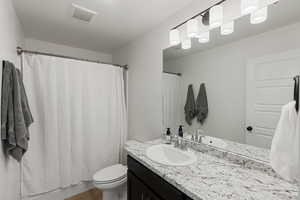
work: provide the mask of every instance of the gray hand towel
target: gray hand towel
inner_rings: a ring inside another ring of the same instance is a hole
[[[196,102],[196,113],[197,121],[203,124],[206,118],[207,118],[208,112],[208,104],[206,90],[205,85],[203,82],[200,86],[200,87]]]
[[[22,77],[21,73],[19,69],[16,69],[18,74],[20,86],[21,98],[22,110],[25,122],[27,129],[33,122],[33,116],[32,116],[28,102],[28,100],[25,89],[22,79]],[[29,141],[29,134],[28,133],[27,137]],[[28,131],[26,132],[29,133]]]
[[[185,119],[188,125],[192,125],[192,121],[195,116],[195,113],[196,109],[195,111],[196,106],[195,103],[195,99],[193,90],[193,86],[189,84],[188,89],[186,101],[185,108],[184,106],[185,114]]]
[[[9,154],[17,160],[20,161],[23,155],[27,150],[28,146],[29,135],[28,128],[33,121],[33,117],[32,116],[29,108],[24,86],[22,81],[21,74],[14,66],[13,64],[7,61],[3,61],[2,87],[1,108],[1,138],[4,144],[4,148],[7,154]]]

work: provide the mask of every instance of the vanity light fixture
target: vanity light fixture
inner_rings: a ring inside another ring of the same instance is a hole
[[[246,15],[251,13],[258,9],[259,4],[259,0],[241,0],[241,13],[242,15]]]
[[[171,29],[169,36],[170,44],[172,46],[182,43],[182,49],[187,49],[191,48],[191,38],[198,38],[200,43],[204,43],[209,42],[210,38],[210,34],[209,30],[217,27],[221,27],[221,35],[228,35],[234,32],[234,21],[227,22],[223,24],[224,17],[223,14],[223,8],[222,4],[227,0],[221,0],[216,3],[179,24]],[[268,12],[268,7],[266,7],[259,9],[259,5],[261,0],[241,0],[241,10],[242,16],[247,14],[251,14],[250,18],[252,24],[256,24],[264,22],[267,18]],[[185,30],[184,28],[185,37],[181,38],[179,28],[184,25],[186,25]],[[277,4],[280,0],[267,0],[270,6],[272,4]],[[205,26],[203,30],[199,30],[203,28],[199,24],[199,17],[202,17],[202,24]],[[202,31],[206,30],[205,32]]]
[[[220,4],[221,4],[227,0],[220,0],[220,1],[216,3],[210,7],[198,13],[192,17],[172,28],[169,33],[169,40],[170,46],[173,46],[183,42],[183,48],[190,48],[191,44],[191,38],[195,37],[198,38],[199,33],[199,26],[198,17],[202,17],[202,20],[205,19],[204,22],[205,21],[204,25],[208,26],[210,21],[213,26],[219,26],[221,25],[220,21],[223,21],[223,8]],[[190,24],[188,25],[187,26],[187,35],[189,39],[189,40],[185,38],[180,38],[180,34],[179,28],[186,24]],[[212,13],[216,12],[215,13],[215,19],[213,16],[213,20],[209,20],[210,16],[210,9],[212,9]],[[204,34],[208,34],[208,38],[204,39],[198,39],[201,41],[209,41],[209,32]],[[219,4],[222,8],[220,10]],[[195,23],[196,25],[197,23],[197,29],[196,27]],[[212,7],[217,7],[215,8]]]
[[[262,8],[256,11],[251,14],[250,19],[251,24],[258,24],[263,22],[266,21],[268,14],[268,7],[263,7],[265,8]]]
[[[210,32],[208,31],[201,33],[197,36],[198,38],[199,43],[205,43],[209,42],[210,38]]]
[[[170,45],[173,46],[180,44],[180,33],[178,29],[172,29],[169,33],[169,35]]]
[[[210,7],[209,14],[209,24],[211,28],[215,28],[221,26],[223,22],[223,6],[221,5],[217,5],[215,6],[211,8]]]
[[[234,32],[234,21],[230,21],[230,22],[225,23],[221,25],[221,35],[228,35]]]
[[[187,35],[189,38],[193,38],[197,36],[198,32],[199,24],[198,25],[198,20],[195,18],[191,19],[187,22]]]
[[[268,0],[267,3],[268,1],[268,5],[275,4],[279,3],[280,0]]]

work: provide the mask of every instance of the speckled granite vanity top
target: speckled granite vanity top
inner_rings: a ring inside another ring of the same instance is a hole
[[[158,140],[151,142],[143,143],[135,141],[128,141],[126,144],[126,150],[128,154],[168,182],[190,197],[195,200],[296,200],[297,198],[299,189],[297,185],[285,181],[278,177],[268,164],[268,152],[269,151],[245,145],[232,142],[228,145],[228,149],[219,149],[202,144],[189,143],[189,147],[195,150],[198,158],[197,162],[191,165],[178,167],[161,165],[149,159],[145,154],[147,148],[162,141]],[[233,152],[235,148],[237,151]]]

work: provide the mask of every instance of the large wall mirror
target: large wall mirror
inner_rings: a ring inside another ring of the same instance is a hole
[[[180,44],[164,50],[163,55],[163,125],[165,129],[170,128],[172,133],[177,133],[179,125],[183,125],[185,134],[192,134],[199,131],[204,135],[216,137],[269,149],[281,112],[281,107],[294,99],[294,82],[293,77],[300,75],[300,2],[296,0],[283,0],[269,7],[267,20],[259,24],[251,24],[249,14],[235,20],[234,32],[229,35],[220,35],[220,28],[211,29],[208,43],[199,43],[198,39],[193,38],[191,48],[184,50]],[[188,116],[187,112],[193,109],[193,97],[196,108],[195,116]]]

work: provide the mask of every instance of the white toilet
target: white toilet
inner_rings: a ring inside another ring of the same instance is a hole
[[[94,186],[99,189],[102,190],[103,194],[103,200],[126,200],[127,198],[127,191],[126,187],[127,177],[127,167],[120,164],[110,166],[100,170],[94,174],[93,179]]]

